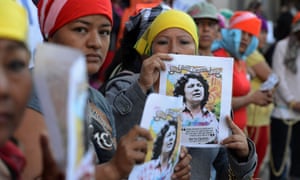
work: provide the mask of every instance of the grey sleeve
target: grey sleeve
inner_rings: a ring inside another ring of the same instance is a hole
[[[39,99],[36,91],[34,86],[33,86],[30,99],[29,100],[27,104],[27,108],[30,108],[42,114],[42,111]]]
[[[243,162],[239,163],[237,159],[230,153],[228,153],[229,160],[233,175],[237,177],[239,179],[245,180],[250,179],[252,179],[256,166],[257,162],[257,158],[256,149],[254,144],[248,137],[247,139],[249,147],[249,153],[248,160],[245,162]]]
[[[138,77],[138,74],[135,75],[118,77],[112,80],[107,85],[105,93],[105,97],[112,108],[115,119],[117,134],[117,141],[124,135],[135,125],[140,123],[147,95],[144,94],[137,81]]]
[[[247,139],[249,147],[250,152],[248,158],[246,162],[239,162],[235,156],[228,150],[224,148],[221,148],[219,154],[214,163],[215,167],[217,171],[217,179],[229,179],[230,176],[232,176],[232,179],[245,180],[251,180],[254,173],[257,162],[257,156],[255,146],[253,142],[249,139]]]

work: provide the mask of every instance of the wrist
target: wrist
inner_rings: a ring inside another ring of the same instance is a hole
[[[142,84],[140,79],[138,79],[138,80],[138,84],[141,89],[145,95],[146,94],[147,94],[150,88],[147,88],[143,83]]]
[[[115,180],[119,180],[123,178],[123,177],[119,171],[116,165],[110,161],[109,162],[99,165],[96,166],[96,179],[100,179]]]

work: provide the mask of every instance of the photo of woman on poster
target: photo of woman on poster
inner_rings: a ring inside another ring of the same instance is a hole
[[[174,167],[175,161],[174,163],[173,153],[175,149],[177,141],[177,121],[173,120],[169,120],[171,121],[166,121],[165,125],[163,126],[157,135],[157,137],[154,143],[153,148],[152,156],[151,160],[145,163],[138,168],[135,172],[131,174],[129,179],[136,179],[140,180],[147,179],[171,179],[171,175],[173,174]]]
[[[209,97],[209,86],[207,82],[201,74],[185,74],[180,78],[178,80],[175,85],[173,92],[174,96],[182,96],[185,107],[183,111],[182,120],[183,118],[182,127],[188,127],[211,127],[213,128],[212,132],[211,130],[207,131],[206,136],[205,144],[212,143],[216,143],[218,134],[218,125],[219,123],[217,117],[212,112],[205,108],[207,102]]]

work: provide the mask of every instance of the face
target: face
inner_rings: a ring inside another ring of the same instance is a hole
[[[194,55],[196,51],[196,46],[194,41],[191,35],[187,32],[181,29],[177,28],[170,28],[161,32],[157,35],[153,41],[152,46],[152,52],[153,54],[158,53],[166,53],[181,54]]]
[[[202,49],[210,49],[211,45],[213,42],[217,37],[218,29],[218,25],[217,21],[212,19],[206,18],[200,19],[194,19],[196,24],[197,24],[199,37],[199,48]]]
[[[168,152],[170,153],[175,145],[176,135],[176,128],[174,126],[170,126],[167,132],[166,133],[163,141],[164,141],[163,143],[162,152]]]
[[[32,83],[31,79],[31,75],[28,68],[29,56],[29,52],[21,44],[14,41],[4,39],[0,39],[0,147],[11,136],[13,132],[19,124],[22,118],[28,99],[30,95]]]
[[[192,104],[198,104],[203,100],[204,96],[204,89],[203,85],[200,81],[196,79],[190,78],[187,83],[186,83],[184,88],[185,98],[186,102]]]
[[[88,74],[91,75],[96,73],[104,62],[106,55],[108,51],[110,40],[110,35],[112,27],[110,22],[106,16],[98,15],[91,15],[89,16],[85,16],[77,19],[65,25],[57,31],[55,32],[53,36],[49,38],[49,41],[55,43],[64,45],[79,49],[84,53],[86,57],[87,67]]]
[[[242,36],[240,44],[239,52],[242,53],[244,53],[246,50],[251,41],[252,35],[244,31],[242,31]]]

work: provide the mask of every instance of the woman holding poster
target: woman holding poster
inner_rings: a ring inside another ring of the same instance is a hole
[[[198,55],[198,45],[199,43],[196,26],[193,20],[190,16],[183,12],[175,10],[169,10],[158,15],[143,35],[136,44],[135,48],[140,55],[147,58],[143,60],[142,67],[139,74],[128,75],[116,78],[109,82],[105,94],[106,98],[112,106],[115,117],[117,117],[117,134],[121,135],[126,133],[133,126],[140,123],[147,96],[153,92],[158,91],[160,72],[166,69],[165,62],[174,59],[167,53],[190,55]],[[220,143],[225,146],[218,151],[218,156],[215,163],[216,175],[217,179],[227,179],[232,175],[239,179],[250,179],[255,168],[256,162],[255,146],[251,140],[247,139],[244,133],[228,118],[227,121],[228,126],[232,131],[232,135],[225,139]],[[200,166],[192,166],[192,174],[196,172],[201,172],[199,177],[195,177],[190,179],[210,179],[211,176],[210,171],[202,171]],[[198,159],[202,162],[201,166],[212,166],[213,164],[205,163],[199,154],[190,154],[193,156],[192,163]],[[202,154],[204,158],[213,154],[208,151]]]

